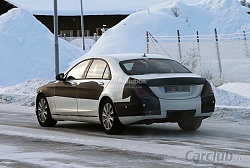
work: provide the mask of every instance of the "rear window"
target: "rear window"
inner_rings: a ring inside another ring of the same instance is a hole
[[[192,73],[188,69],[179,63],[173,60],[165,59],[153,59],[147,58],[145,59],[138,59],[122,61],[121,60],[120,65],[124,72],[129,75],[136,75],[151,74],[155,74],[174,73]]]

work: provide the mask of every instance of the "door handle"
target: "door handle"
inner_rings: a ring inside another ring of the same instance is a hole
[[[77,84],[77,82],[71,82],[71,84],[72,86],[76,86]]]
[[[104,82],[99,82],[98,85],[104,85]]]

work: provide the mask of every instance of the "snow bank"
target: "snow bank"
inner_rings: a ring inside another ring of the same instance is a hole
[[[0,85],[4,86],[11,85],[24,81],[28,79],[39,78],[54,78],[54,35],[41,23],[33,17],[31,13],[26,10],[22,9],[12,9],[7,13],[0,16],[0,60],[1,60],[0,65],[0,77],[1,75]],[[64,40],[59,39],[60,65],[60,70],[63,71],[67,69],[69,62],[79,57],[85,53],[76,47],[75,47]]]
[[[250,84],[248,83],[226,83],[219,87],[219,89],[222,89],[226,91],[232,92],[236,94],[237,94],[250,98]],[[249,101],[249,105],[250,107],[250,103]]]
[[[204,0],[199,3],[194,3],[190,4],[187,2],[178,1],[168,2],[150,7],[148,10],[142,11],[132,14],[102,35],[98,41],[86,55],[92,55],[116,53],[130,53],[135,52],[137,53],[146,52],[146,31],[149,31],[152,35],[156,36],[165,35],[163,36],[176,35],[176,30],[179,29],[182,35],[194,35],[198,29],[200,34],[214,34],[214,28],[217,28],[218,34],[230,33],[234,33],[238,31],[243,32],[241,30],[250,31],[250,17],[244,11],[238,0]]]
[[[95,43],[96,42],[92,39],[88,39],[86,38],[84,39],[85,47],[85,51],[89,51]],[[82,38],[77,38],[69,42],[71,43],[71,44],[79,48],[82,48],[82,44],[83,44]]]
[[[0,103],[6,103],[4,104],[12,103],[23,106],[32,106],[35,104],[34,102],[37,88],[49,82],[49,80],[47,79],[33,79],[31,80],[26,80],[25,82],[17,84],[13,86],[5,87],[0,88]]]
[[[250,94],[249,94],[246,96],[241,95],[233,92],[229,90],[220,89],[221,87],[217,88],[214,88],[214,92],[216,99],[216,105],[223,106],[232,106],[245,107],[249,107],[250,109]],[[241,89],[239,86],[237,90],[239,93]],[[249,88],[250,86],[250,84],[246,84],[244,85],[248,85]],[[222,87],[223,89],[223,84]]]

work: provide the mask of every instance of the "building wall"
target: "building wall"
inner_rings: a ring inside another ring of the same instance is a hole
[[[93,36],[94,33],[98,34],[96,35],[101,35],[101,30],[103,27],[103,25],[106,25],[106,28],[110,28],[112,27],[128,16],[129,15],[91,15],[87,16],[84,16],[84,22],[85,36]],[[69,37],[70,36],[74,37],[81,36],[81,17],[79,16],[59,16],[58,18],[58,22],[59,34],[63,37],[65,33],[65,36]],[[35,17],[42,23],[53,33],[54,29],[53,16],[48,16],[36,15]],[[13,8],[15,8],[15,6],[3,0],[0,0],[0,15],[4,14],[5,13],[9,10]]]
[[[1,0],[0,1],[0,15],[4,14],[5,13],[9,10],[13,8],[15,8],[15,6],[11,4],[6,2],[7,1]]]
[[[85,36],[93,36],[94,33],[97,33],[97,35],[101,35],[101,30],[103,27],[103,25],[106,25],[106,28],[110,28],[112,27],[128,16],[126,15],[92,15],[88,16],[84,16],[84,22]],[[63,36],[62,32],[64,32],[71,31],[70,35],[66,32],[66,36],[72,36],[76,37],[81,35],[81,32],[79,32],[81,29],[81,17],[79,16],[60,16],[59,15],[58,20],[59,33]],[[47,27],[48,27],[51,32],[53,32],[54,28],[53,27],[53,16],[34,16]]]

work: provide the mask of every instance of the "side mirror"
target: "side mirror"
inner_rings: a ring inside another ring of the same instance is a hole
[[[56,75],[56,80],[63,81],[64,79],[65,74],[64,73],[60,73]]]

